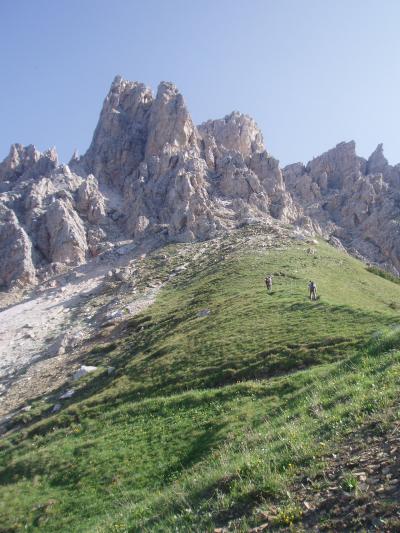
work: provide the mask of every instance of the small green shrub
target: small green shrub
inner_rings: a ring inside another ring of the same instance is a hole
[[[358,480],[353,474],[349,473],[343,477],[341,484],[342,489],[346,491],[347,492],[351,492],[356,490],[358,485]]]

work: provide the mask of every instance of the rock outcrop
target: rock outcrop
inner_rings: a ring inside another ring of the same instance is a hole
[[[84,215],[91,224],[100,224],[105,221],[106,215],[105,199],[99,190],[97,180],[93,175],[89,175],[80,185],[77,191],[76,206],[78,211]]]
[[[365,257],[397,272],[400,271],[400,237],[398,220],[400,203],[400,188],[396,185],[399,181],[400,173],[399,168],[390,166],[383,154],[382,145],[379,145],[367,161],[356,154],[354,141],[342,144],[314,159],[305,166],[299,163],[285,167],[283,171],[285,183],[302,212],[313,220],[327,237],[334,236],[349,249],[356,251]]]
[[[127,231],[135,238],[140,238],[149,233],[161,233],[168,239],[191,240],[208,236],[220,225],[215,221],[212,207],[207,188],[207,167],[205,161],[200,157],[197,128],[193,124],[182,97],[174,85],[162,82],[150,109],[144,157],[137,170],[125,179],[123,191],[124,201],[124,211]]]
[[[93,174],[102,185],[112,186],[121,196],[120,217],[128,236],[138,239],[154,234],[166,239],[183,240],[203,239],[211,236],[221,229],[233,227],[252,217],[274,217],[289,221],[296,218],[297,210],[285,190],[278,162],[265,151],[261,132],[251,118],[236,112],[220,120],[210,121],[198,127],[193,123],[181,93],[173,84],[162,81],[154,98],[150,90],[141,84],[128,82],[117,76],[104,103],[91,145],[86,155],[70,163],[75,170]]]
[[[174,147],[180,151],[198,151],[198,134],[187,109],[183,97],[173,83],[161,82],[158,88],[157,95],[151,106],[148,125],[148,133],[145,152],[146,160],[153,156],[159,157],[162,152],[167,145]]]
[[[48,236],[48,247],[47,256],[50,262],[56,262],[75,265],[85,261],[87,249],[87,245],[85,229],[82,221],[74,209],[71,202],[65,199],[58,199],[51,203],[45,214],[45,226]]]
[[[366,166],[366,174],[375,174],[377,173],[386,174],[388,169],[389,169],[389,165],[387,160],[384,155],[383,150],[383,145],[384,144],[380,143],[371,155],[368,160]]]
[[[0,284],[8,288],[18,281],[22,284],[30,284],[53,274],[62,266],[75,265],[85,262],[90,256],[97,255],[98,246],[107,239],[107,230],[112,230],[113,222],[107,217],[105,200],[98,187],[97,179],[92,176],[83,177],[73,173],[67,165],[58,165],[57,155],[54,149],[43,154],[31,146],[24,148],[16,144],[11,150],[10,154],[0,166],[3,188],[0,197],[1,212],[0,221],[0,247],[2,254],[0,269]]]
[[[9,155],[5,159],[0,165],[0,191],[4,191],[11,187],[18,181],[22,181],[36,178],[42,175],[46,175],[56,168],[58,164],[58,158],[55,148],[51,149],[42,154],[32,145],[24,147],[20,144],[13,144],[10,149]]]
[[[222,119],[214,120],[210,120],[202,124],[199,128],[199,130],[203,138],[213,138],[216,146],[219,150],[223,149],[240,153],[244,159],[251,157],[256,152],[262,152],[265,150],[263,141],[263,137],[261,132],[252,118],[237,112],[234,112]]]
[[[27,284],[35,282],[35,270],[32,259],[32,248],[31,243],[25,231],[20,225],[16,216],[13,211],[9,209],[4,205],[0,203],[0,286],[5,287],[10,287],[13,283],[18,282],[21,284]]]
[[[132,174],[143,160],[145,152],[150,111],[154,99],[151,90],[141,83],[125,81],[118,75],[112,83],[110,91],[104,102],[99,121],[94,133],[92,142],[84,157],[71,159],[71,167],[79,172],[92,173],[99,179],[121,189],[124,183],[124,178]]]
[[[344,246],[388,268],[400,270],[398,224],[400,188],[400,165],[390,166],[380,144],[368,160],[357,156],[354,142],[342,143],[305,165],[298,163],[281,169],[278,162],[265,148],[262,134],[253,119],[236,111],[219,120],[210,120],[198,126],[194,124],[181,93],[172,83],[161,82],[155,97],[150,89],[141,83],[126,81],[117,75],[104,102],[90,147],[81,158],[75,154],[68,165],[59,165],[55,148],[42,154],[32,146],[13,145],[8,156],[0,165],[0,200],[2,207],[0,222],[0,249],[4,251],[1,267],[0,282],[7,286],[16,281],[31,283],[60,268],[81,263],[110,249],[114,240],[151,238],[159,241],[208,239],[217,233],[256,220],[272,223],[276,220],[297,225],[303,233],[321,233],[337,246]]]

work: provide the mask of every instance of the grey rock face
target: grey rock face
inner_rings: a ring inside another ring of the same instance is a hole
[[[124,211],[126,219],[126,228],[130,234],[139,239],[151,232],[162,232],[167,239],[191,240],[209,235],[218,225],[213,219],[211,204],[208,194],[206,181],[207,167],[205,161],[199,157],[198,134],[187,110],[183,99],[174,85],[162,82],[149,112],[148,133],[144,158],[136,172],[126,178],[124,188]]]
[[[384,174],[389,167],[388,162],[383,153],[383,144],[379,144],[375,150],[368,159],[367,163],[366,174],[373,174],[380,173]]]
[[[339,144],[334,148],[309,162],[306,168],[307,174],[309,174],[313,181],[318,183],[321,181],[322,186],[324,186],[324,181],[326,176],[326,185],[328,189],[340,189],[348,182],[357,178],[365,168],[365,160],[357,156],[355,150],[355,142],[351,141],[347,143],[345,142]]]
[[[12,144],[9,154],[6,158],[0,165],[0,182],[7,182],[14,183],[18,180],[34,179],[41,175],[45,175],[55,169],[58,163],[58,157],[54,148],[42,154],[32,145],[25,147],[19,144]]]
[[[85,214],[89,222],[93,224],[99,224],[105,221],[106,213],[104,196],[99,192],[98,183],[96,179],[93,175],[89,175],[78,188],[77,193],[76,206],[78,211]]]
[[[310,236],[316,232],[340,241],[348,249],[355,249],[365,257],[400,270],[398,224],[400,200],[400,165],[390,166],[384,156],[381,144],[367,160],[357,156],[354,141],[340,144],[305,165],[298,163],[280,169],[279,162],[265,150],[262,134],[253,119],[236,111],[221,119],[208,121],[198,127],[194,124],[181,94],[173,84],[162,81],[155,97],[150,89],[141,83],[126,81],[117,75],[104,102],[90,147],[81,158],[75,154],[68,165],[59,165],[55,149],[42,154],[32,146],[13,145],[8,156],[0,165],[0,201],[3,207],[0,224],[0,248],[7,257],[1,259],[0,283],[7,285],[18,279],[31,284],[37,277],[81,263],[109,249],[113,241],[131,238],[137,241],[150,236],[161,241],[170,240],[188,241],[213,237],[219,230],[234,228],[250,221],[295,223],[299,228],[299,233]]]
[[[23,284],[35,282],[35,271],[32,259],[32,246],[27,234],[20,225],[14,212],[0,203],[0,286],[4,286],[8,287],[14,282],[19,282]]]
[[[214,120],[210,120],[198,127],[202,138],[211,137],[215,140],[215,144],[218,149],[238,152],[246,159],[256,152],[261,152],[265,151],[262,134],[255,122],[251,117],[237,112],[234,112],[222,119]]]
[[[68,200],[58,199],[49,206],[46,212],[45,219],[46,228],[48,235],[48,259],[52,262],[56,262],[75,265],[85,262],[87,249],[88,249],[85,230],[83,223],[79,216],[73,208],[72,204]]]
[[[99,183],[113,183],[123,196],[122,214],[126,230],[130,236],[140,239],[149,234],[156,233],[167,239],[190,240],[209,237],[220,229],[232,227],[249,216],[284,218],[288,220],[295,218],[296,209],[285,189],[278,163],[265,152],[261,133],[252,119],[236,112],[220,120],[207,122],[199,127],[194,125],[181,94],[172,83],[161,82],[155,98],[145,86],[116,78],[107,97],[89,151],[75,164],[98,177]],[[121,153],[121,146],[129,146],[128,155]],[[115,110],[121,110],[123,105],[125,120]]]
[[[256,124],[250,117],[235,112],[223,119],[207,122],[199,126],[201,141],[202,154],[207,163],[209,172],[214,171],[211,182],[213,186],[212,194],[228,208],[230,218],[235,218],[239,221],[254,217],[259,218],[266,218],[271,217],[287,221],[293,221],[297,216],[297,211],[290,196],[286,191],[278,161],[268,154],[264,147],[262,135]]]
[[[198,148],[197,144],[198,138],[197,130],[194,125],[185,104],[183,97],[179,92],[175,85],[165,82],[161,82],[158,89],[156,98],[151,107],[148,126],[148,135],[146,145],[146,161],[152,156],[159,157],[166,145],[182,150],[193,150],[197,152]]]
[[[150,89],[140,83],[127,81],[118,76],[114,79],[109,93],[105,99],[98,124],[95,131],[91,145],[83,158],[71,161],[71,167],[79,172],[93,173],[98,179],[104,180],[111,185],[119,188],[123,186],[124,178],[132,174],[144,158],[150,110],[154,98]]]
[[[21,284],[34,283],[39,277],[39,271],[51,275],[51,265],[74,265],[84,262],[88,255],[96,255],[99,243],[106,240],[107,234],[99,225],[111,226],[106,216],[105,200],[98,188],[97,180],[92,176],[85,178],[73,173],[67,165],[56,166],[57,162],[55,151],[46,152],[42,154],[33,147],[22,148],[19,145],[12,147],[10,154],[1,165],[3,177],[8,179],[2,183],[7,185],[0,194],[2,210],[0,241],[0,248],[4,251],[0,270],[1,284],[8,287],[18,279]]]
[[[391,167],[384,156],[381,144],[377,148],[367,161],[356,154],[354,141],[347,143],[341,143],[331,150],[314,159],[305,166],[301,164],[290,165],[282,170],[286,185],[302,212],[316,223],[327,237],[337,237],[349,249],[356,250],[363,256],[384,266],[388,263],[400,272],[400,238],[398,221],[400,201],[400,190],[398,186],[397,167]]]

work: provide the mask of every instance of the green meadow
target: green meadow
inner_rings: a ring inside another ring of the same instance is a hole
[[[301,472],[314,472],[323,467],[321,458],[372,416],[386,417],[395,410],[400,387],[400,285],[365,268],[364,264],[321,241],[317,246],[273,235],[273,245],[263,246],[266,229],[250,227],[225,236],[217,247],[210,244],[208,252],[189,263],[189,267],[166,284],[151,307],[135,318],[127,318],[124,332],[117,341],[94,346],[86,354],[85,362],[101,369],[80,380],[78,392],[57,415],[49,413],[56,398],[36,398],[31,409],[17,420],[21,427],[0,441],[0,531],[89,532],[208,532],[220,527],[243,532],[261,523],[260,514],[272,505],[278,509],[273,526],[279,529],[301,520],[301,513],[290,492],[291,481]],[[318,285],[318,301],[309,301],[306,286],[312,278]],[[272,272],[274,280],[272,292],[268,295],[263,278]],[[182,245],[166,246],[165,254],[175,255]],[[105,369],[111,364],[117,370],[110,376]],[[307,253],[311,245],[317,253]]]

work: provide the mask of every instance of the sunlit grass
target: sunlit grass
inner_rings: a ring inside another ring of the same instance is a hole
[[[320,242],[317,255],[308,255],[306,246],[292,241],[268,250],[245,244],[253,230],[229,236],[218,251],[211,250],[201,261],[195,262],[164,289],[155,304],[140,317],[129,320],[125,334],[117,343],[100,345],[88,354],[89,361],[99,366],[112,364],[117,370],[110,377],[105,371],[83,379],[77,396],[57,416],[47,416],[51,402],[38,400],[31,412],[25,414],[25,428],[1,443],[0,523],[5,531],[208,531],[227,525],[233,530],[242,531],[259,522],[257,508],[268,508],[272,501],[279,509],[276,526],[291,524],[299,518],[299,512],[287,493],[292,478],[302,469],[317,469],[319,458],[338,441],[373,414],[387,412],[394,404],[399,392],[400,368],[398,314],[391,304],[400,298],[400,286],[366,271],[361,263]],[[320,299],[314,303],[307,299],[307,280],[317,281]],[[273,294],[267,295],[263,277],[274,272]],[[198,316],[203,309],[211,311],[206,317]]]

